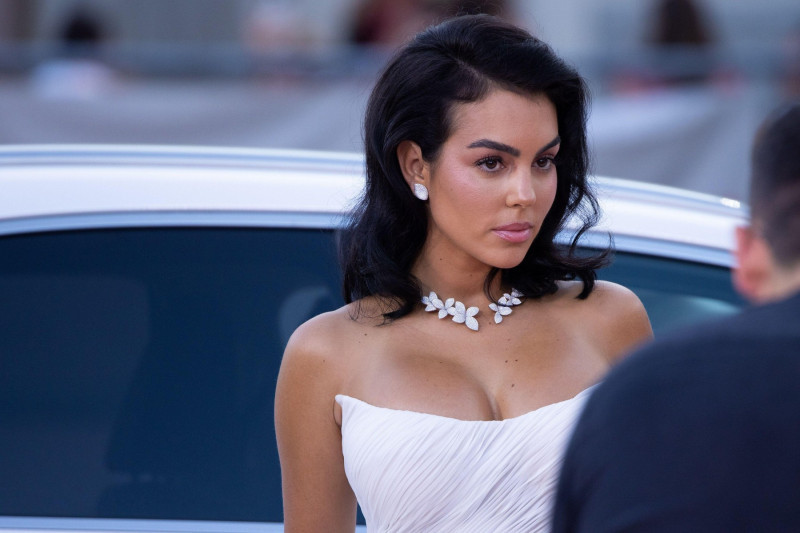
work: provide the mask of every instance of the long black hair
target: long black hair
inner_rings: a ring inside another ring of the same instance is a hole
[[[595,284],[595,270],[605,262],[605,253],[591,258],[574,254],[578,238],[598,220],[598,205],[586,181],[589,163],[586,135],[588,92],[583,78],[555,54],[549,46],[518,27],[488,15],[464,15],[428,28],[397,52],[381,74],[368,101],[364,126],[366,165],[366,188],[341,238],[340,251],[343,273],[343,296],[348,303],[374,294],[389,299],[384,318],[391,320],[407,315],[420,300],[421,290],[411,271],[427,237],[428,217],[425,204],[413,196],[401,170],[397,154],[399,143],[409,140],[418,144],[426,161],[435,161],[452,127],[451,110],[455,104],[480,101],[496,86],[523,94],[544,94],[556,108],[561,147],[556,159],[558,176],[555,200],[525,258],[514,269],[492,269],[484,282],[487,294],[491,280],[500,272],[501,279],[532,299],[557,292],[556,280],[581,279],[584,285],[579,297],[586,298]],[[554,239],[572,215],[582,223],[569,246],[559,246]]]

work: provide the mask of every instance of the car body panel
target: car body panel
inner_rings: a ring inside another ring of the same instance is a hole
[[[355,203],[363,187],[363,159],[360,155],[325,152],[187,147],[101,146],[44,146],[0,146],[0,233],[24,231],[27,225],[32,231],[99,224],[149,224],[157,220],[169,224],[204,224],[212,212],[222,224],[229,217],[230,223],[261,225],[259,214],[284,215],[282,224],[306,227],[322,224],[327,228],[341,223],[341,215]],[[726,266],[732,265],[733,228],[746,220],[747,209],[736,201],[652,184],[600,177],[595,180],[604,217],[591,232],[595,239],[611,232],[619,249],[632,250],[644,244],[663,245],[663,252],[684,259],[707,253],[711,262]],[[126,219],[125,213],[137,214]]]

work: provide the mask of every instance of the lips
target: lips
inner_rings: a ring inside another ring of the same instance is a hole
[[[525,222],[521,222],[517,223],[513,223],[494,228],[493,232],[502,239],[508,242],[515,243],[521,243],[529,240],[532,234],[532,224]]]

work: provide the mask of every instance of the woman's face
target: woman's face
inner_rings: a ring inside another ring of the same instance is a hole
[[[428,170],[430,221],[426,248],[437,255],[477,262],[485,266],[508,268],[516,266],[523,260],[554,200],[557,184],[557,174],[554,160],[560,145],[555,107],[545,95],[523,95],[496,88],[481,101],[456,105],[452,111],[452,132]]]

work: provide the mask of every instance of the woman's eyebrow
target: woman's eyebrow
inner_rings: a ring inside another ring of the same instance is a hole
[[[481,139],[468,145],[468,148],[479,148],[479,147],[492,149],[508,153],[516,158],[521,154],[520,150],[509,145],[488,139]],[[561,142],[560,136],[557,135],[553,140],[548,143],[537,152],[538,155],[557,145]]]
[[[508,153],[514,157],[518,157],[521,153],[520,150],[505,144],[487,139],[481,139],[470,144],[467,148],[478,148],[480,147],[492,149]]]
[[[537,152],[537,155],[539,155],[553,147],[560,144],[561,141],[560,136],[557,135],[555,138]]]

